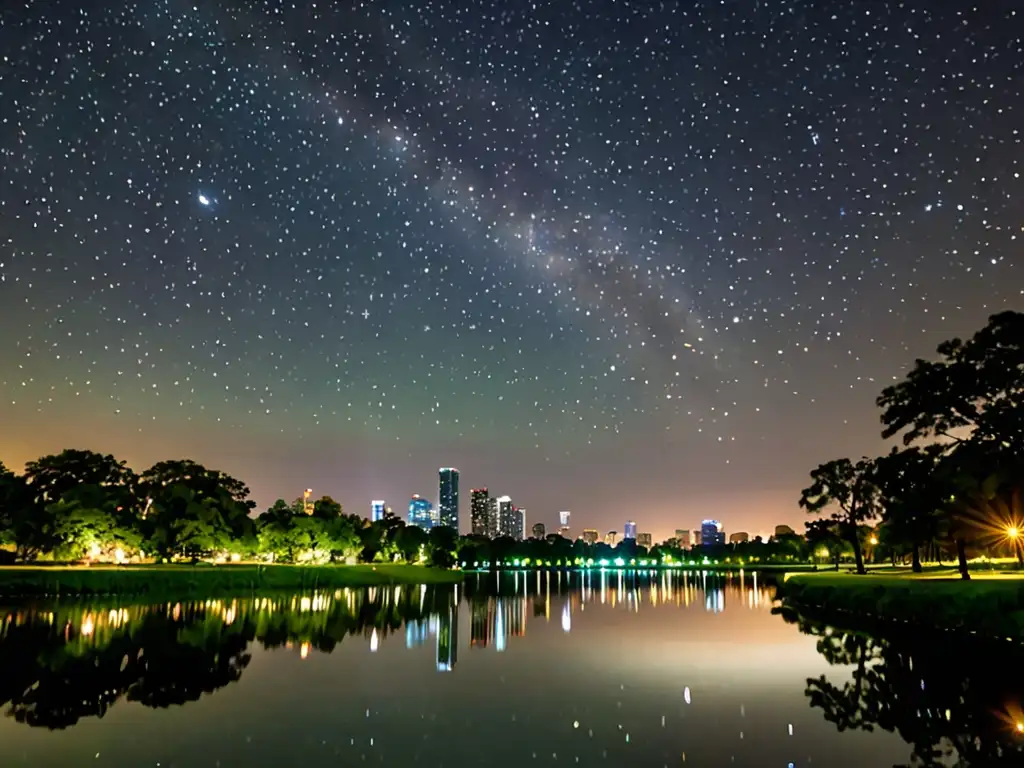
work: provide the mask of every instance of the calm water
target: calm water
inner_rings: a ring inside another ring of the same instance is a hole
[[[131,606],[94,603],[1,607],[0,617],[0,764],[43,766],[443,766],[831,766],[954,765],[939,753],[958,747],[969,766],[1022,765],[1018,739],[1021,656],[1007,644],[991,648],[953,646],[945,638],[913,645],[838,632],[772,614],[773,590],[753,577],[637,576],[613,572],[574,576],[509,574],[474,577],[459,590],[418,587],[356,590],[281,598]]]

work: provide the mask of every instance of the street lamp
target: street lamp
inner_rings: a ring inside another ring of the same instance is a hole
[[[877,545],[879,541],[877,536],[873,535],[872,535],[869,540],[870,544],[873,546]]]
[[[1018,561],[1019,567],[1024,568],[1024,552],[1021,545],[1021,529],[1016,525],[1009,525],[1006,529],[1006,536],[1011,542],[1013,549]]]

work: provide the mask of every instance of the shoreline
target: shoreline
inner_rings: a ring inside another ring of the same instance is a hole
[[[233,564],[215,565],[153,565],[117,566],[44,566],[20,565],[0,567],[0,598],[66,597],[151,597],[155,598],[186,597],[238,596],[250,594],[349,587],[353,588],[406,585],[453,585],[463,582],[463,572],[416,565],[386,564],[306,566]]]
[[[880,626],[915,626],[928,631],[936,630],[1019,641],[1024,640],[1024,575],[973,574],[972,580],[964,581],[954,572],[868,574],[838,573],[834,572],[788,573],[777,584],[777,596],[785,607],[827,622],[829,616]]]
[[[309,591],[324,589],[408,585],[459,585],[468,578],[497,573],[552,573],[583,574],[615,571],[647,576],[664,572],[681,572],[696,575],[702,573],[719,575],[763,573],[770,581],[781,580],[782,574],[813,573],[810,565],[785,566],[769,564],[754,567],[736,564],[692,565],[531,567],[520,566],[497,569],[448,570],[412,564],[307,565],[228,563],[215,565],[164,564],[102,565],[39,564],[0,566],[0,595],[1,599],[85,597],[148,599],[198,598]]]

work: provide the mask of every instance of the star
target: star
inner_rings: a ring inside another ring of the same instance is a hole
[[[698,526],[701,507],[716,508],[730,531],[770,532],[776,523],[804,526],[796,501],[812,465],[844,452],[860,456],[879,448],[878,391],[947,338],[970,336],[992,312],[1021,307],[1022,100],[1020,10],[1012,3],[889,3],[883,15],[856,3],[594,3],[601,24],[583,27],[565,3],[483,3],[93,3],[11,3],[4,28],[33,30],[3,68],[0,274],[0,460],[10,467],[83,442],[144,468],[170,454],[186,454],[247,481],[262,508],[314,486],[362,515],[370,499],[434,495],[437,466],[459,465],[467,487],[495,486],[553,527],[558,510],[579,509],[581,528],[621,529],[623,509],[641,509],[655,539]]]

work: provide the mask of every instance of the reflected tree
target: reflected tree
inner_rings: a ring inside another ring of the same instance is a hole
[[[808,679],[806,693],[812,707],[820,710],[825,718],[839,729],[880,730],[897,733],[911,748],[909,765],[933,768],[956,766],[1017,766],[1024,760],[1024,738],[1017,729],[1021,718],[1021,693],[1024,689],[1024,674],[1017,652],[1008,654],[1004,646],[997,648],[960,642],[921,643],[920,638],[900,637],[884,640],[859,633],[836,630],[785,610],[781,614],[803,632],[818,637],[817,651],[831,664],[850,670],[849,679],[838,683],[834,674]],[[964,659],[1002,659],[1002,663],[965,663]]]
[[[154,708],[165,708],[199,700],[202,695],[211,693],[238,681],[251,659],[247,649],[253,636],[252,627],[245,623],[226,626],[220,616],[194,615],[152,632],[143,641],[144,652],[138,656],[139,673],[127,690],[127,699]]]
[[[375,629],[382,637],[393,633],[409,621],[420,621],[449,609],[455,596],[452,588],[383,587],[308,597],[279,598],[271,602],[257,600],[150,606],[121,609],[107,605],[53,606],[53,610],[17,612],[17,618],[0,626],[0,705],[13,720],[30,726],[57,729],[68,728],[89,717],[101,717],[122,698],[154,709],[185,705],[238,681],[250,662],[253,641],[268,649],[303,644],[329,654],[348,635],[367,636]],[[128,621],[115,620],[124,610],[133,613]]]

